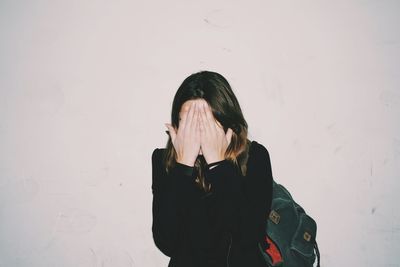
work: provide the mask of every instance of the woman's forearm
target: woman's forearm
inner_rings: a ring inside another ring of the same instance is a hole
[[[188,207],[191,205],[195,191],[194,180],[191,174],[192,169],[188,166],[177,163],[168,175],[161,167],[161,157],[158,151],[154,151],[152,157],[152,170],[153,182],[152,186],[153,198],[152,208],[153,212],[153,223],[152,228],[154,241],[158,248],[166,255],[170,257],[174,255],[178,240],[179,232],[182,227],[182,223]]]

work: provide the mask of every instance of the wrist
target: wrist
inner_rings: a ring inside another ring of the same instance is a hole
[[[207,163],[207,168],[210,169],[211,169],[217,166],[221,163],[225,161],[225,159],[223,159],[221,160],[215,161],[208,164]]]
[[[221,163],[217,163],[217,164],[209,166],[208,169],[210,170],[219,165]]]
[[[226,159],[222,157],[218,157],[220,158],[215,158],[207,160],[205,161],[207,161],[207,165],[209,165],[214,164],[218,162],[221,162]]]
[[[192,177],[194,171],[194,167],[178,162],[176,162],[174,170],[180,174],[183,174],[187,176]]]
[[[190,167],[194,167],[194,162],[192,162],[185,160],[178,160],[180,159],[176,160],[176,162]]]

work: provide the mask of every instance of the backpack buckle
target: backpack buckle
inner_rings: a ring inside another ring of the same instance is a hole
[[[311,238],[311,234],[307,233],[309,232],[304,232],[303,237],[307,242],[310,242]]]
[[[269,217],[272,222],[276,224],[278,224],[280,220],[280,215],[274,210],[273,209],[270,213]]]

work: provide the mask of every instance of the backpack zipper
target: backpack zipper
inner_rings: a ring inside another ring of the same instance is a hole
[[[229,237],[230,235],[230,241],[228,250],[226,259],[227,267],[229,267],[229,259],[230,253],[232,242],[232,236],[230,233]]]

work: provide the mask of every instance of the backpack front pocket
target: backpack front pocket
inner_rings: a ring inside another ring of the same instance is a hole
[[[293,252],[297,254],[305,261],[312,264],[315,260],[314,247],[316,236],[316,232],[317,228],[316,223],[311,217],[304,213],[300,215],[299,224],[293,237],[290,248]]]

